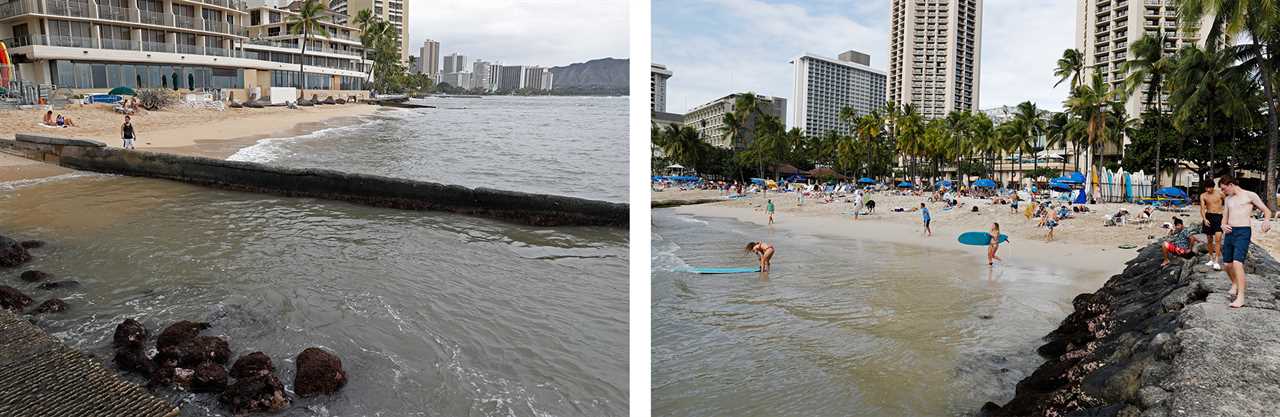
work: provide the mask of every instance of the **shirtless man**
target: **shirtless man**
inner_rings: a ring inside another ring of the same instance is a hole
[[[1200,213],[1203,225],[1202,232],[1206,234],[1208,242],[1207,247],[1210,260],[1205,264],[1216,270],[1221,270],[1222,266],[1220,262],[1221,256],[1221,248],[1223,235],[1222,230],[1222,217],[1224,197],[1221,191],[1215,188],[1213,180],[1209,179],[1205,184],[1205,190],[1200,196]]]
[[[1263,233],[1269,232],[1271,212],[1257,194],[1240,188],[1233,177],[1226,175],[1219,179],[1219,184],[1226,196],[1224,203],[1224,224],[1222,229],[1225,233],[1221,251],[1222,261],[1226,266],[1227,274],[1231,281],[1230,295],[1235,295],[1235,300],[1229,306],[1233,308],[1243,307],[1246,289],[1244,263],[1250,243],[1252,232],[1252,214],[1255,207],[1265,213],[1260,227]]]

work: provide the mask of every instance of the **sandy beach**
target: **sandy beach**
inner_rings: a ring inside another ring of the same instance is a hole
[[[1020,211],[1013,213],[1008,205],[992,205],[989,200],[961,197],[962,208],[945,211],[940,203],[929,203],[934,236],[925,238],[919,212],[893,212],[894,207],[917,207],[928,197],[902,196],[879,191],[866,197],[876,202],[875,212],[855,220],[850,211],[851,204],[840,200],[827,205],[809,198],[800,206],[794,193],[768,193],[775,205],[775,228],[788,228],[818,234],[832,234],[890,242],[952,248],[959,247],[955,236],[968,231],[987,231],[993,222],[1000,223],[1002,233],[1009,235],[1011,244],[1001,246],[1000,257],[1117,274],[1135,254],[1135,249],[1120,249],[1121,245],[1144,246],[1168,232],[1160,227],[1178,214],[1188,226],[1200,223],[1198,207],[1192,206],[1182,213],[1156,211],[1151,223],[1143,225],[1131,223],[1119,226],[1104,227],[1105,216],[1125,207],[1134,215],[1142,210],[1139,205],[1110,203],[1089,205],[1091,211],[1060,222],[1052,242],[1045,242],[1047,230],[1037,226],[1038,219],[1027,220]],[[714,203],[676,207],[676,212],[702,216],[727,217],[763,225],[768,224],[765,209],[766,197],[756,192],[746,198]],[[652,194],[652,201],[721,198],[723,193],[716,191],[670,189]],[[1254,235],[1254,242],[1274,253],[1280,246],[1280,231]],[[978,247],[974,256],[985,258],[985,251]],[[978,212],[970,211],[976,205]]]

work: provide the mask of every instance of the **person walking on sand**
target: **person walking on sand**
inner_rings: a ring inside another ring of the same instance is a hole
[[[862,209],[863,199],[863,195],[861,189],[854,192],[854,197],[852,209],[854,217],[854,221],[858,219]]]
[[[773,246],[763,242],[749,242],[746,246],[745,250],[756,254],[759,258],[761,272],[768,272],[771,264],[771,259],[774,254],[775,250]]]
[[[989,266],[993,265],[994,261],[1004,261],[996,255],[1000,242],[1000,227],[998,222],[994,224],[989,232],[991,239],[989,244],[987,257]]]
[[[1054,231],[1058,223],[1058,218],[1056,212],[1050,208],[1044,215],[1044,225],[1048,228],[1048,232],[1046,238],[1046,242],[1052,241],[1054,236]]]
[[[930,226],[931,220],[930,212],[923,201],[920,205],[920,210],[922,213],[922,220],[927,237],[928,236],[932,236],[931,225]]]
[[[775,206],[770,198],[767,202],[766,210],[768,215],[768,224],[770,225],[774,224],[774,220]]]
[[[130,116],[124,116],[124,122],[121,128],[123,145],[122,145],[124,149],[135,149],[134,144],[136,137],[134,126],[132,125]]]
[[[1200,196],[1200,211],[1202,222],[1202,232],[1206,234],[1209,260],[1206,264],[1216,270],[1221,270],[1222,266],[1220,262],[1223,235],[1222,230],[1222,222],[1223,202],[1225,197],[1219,189],[1215,188],[1212,177],[1205,182],[1205,189]]]
[[[1240,188],[1233,176],[1225,175],[1219,179],[1219,186],[1225,195],[1223,216],[1225,222],[1222,228],[1224,232],[1221,256],[1231,283],[1229,294],[1236,297],[1229,307],[1238,308],[1244,305],[1246,288],[1244,264],[1250,244],[1252,233],[1252,214],[1255,207],[1263,212],[1261,228],[1263,234],[1270,230],[1271,211],[1256,193]]]

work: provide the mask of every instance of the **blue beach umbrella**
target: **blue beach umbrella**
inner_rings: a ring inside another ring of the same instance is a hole
[[[1051,190],[1058,191],[1069,191],[1072,189],[1070,184],[1063,182],[1059,181],[1058,179],[1054,179],[1049,182],[1048,186]]]
[[[868,177],[863,177],[858,180],[858,183],[863,184],[874,184],[877,182],[873,179]]]
[[[972,184],[976,187],[985,188],[994,188],[996,185],[994,181],[990,179],[979,179]]]
[[[897,187],[904,188],[912,188],[913,184],[909,182],[904,181],[897,184]]]
[[[939,182],[939,187],[945,189],[949,189],[953,188],[953,182],[950,180],[943,180]]]
[[[1187,198],[1186,192],[1178,188],[1172,187],[1164,187],[1157,191],[1155,195],[1163,197],[1177,198],[1181,198],[1183,199]]]

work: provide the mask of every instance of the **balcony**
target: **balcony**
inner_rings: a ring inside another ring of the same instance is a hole
[[[227,25],[226,23],[214,20],[204,20],[202,24],[203,30],[213,32],[224,33],[228,33]]]
[[[192,29],[198,29],[196,20],[194,18],[186,16],[174,16],[174,26],[181,28]]]
[[[174,53],[175,51],[174,45],[166,43],[160,42],[148,42],[142,42],[142,48],[144,51],[155,52],[163,52]]]
[[[95,17],[91,6],[88,2],[52,0],[46,4],[46,12],[49,14],[62,16],[91,18]]]
[[[141,23],[165,26],[173,26],[173,17],[171,14],[144,10],[139,12],[139,20]]]
[[[128,39],[101,39],[101,48],[104,49],[127,50],[139,50],[140,46],[138,42]]]
[[[203,54],[203,48],[197,45],[183,44],[177,44],[176,47],[177,53],[188,54]]]
[[[98,18],[105,19],[129,22],[134,20],[130,17],[129,9],[111,6],[99,5],[98,8]]]
[[[203,3],[221,7],[228,8],[233,8],[228,0],[203,0]]]
[[[230,50],[225,48],[215,47],[206,47],[204,53],[205,55],[224,56],[230,56]]]
[[[35,9],[34,4],[30,3],[26,0],[20,0],[1,5],[0,6],[0,19],[11,17],[34,12]]]
[[[43,42],[37,44],[53,46],[91,48],[95,48],[96,47],[91,37],[57,36],[47,36],[47,42],[44,42],[46,37],[42,35],[32,37],[38,39]]]

